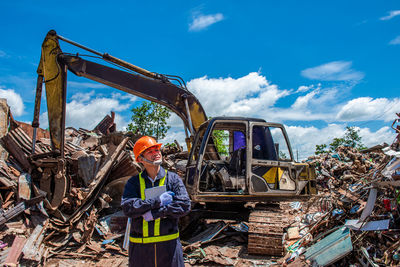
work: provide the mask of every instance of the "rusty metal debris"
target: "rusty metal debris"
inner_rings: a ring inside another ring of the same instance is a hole
[[[251,246],[247,252],[245,246],[245,241],[232,244],[232,236],[227,235],[229,228],[220,233],[220,239],[216,238],[207,243],[196,243],[187,245],[185,251],[188,262],[192,264],[223,264],[237,266],[247,265],[290,266],[400,266],[400,232],[399,228],[400,218],[399,210],[400,206],[400,151],[398,136],[392,145],[383,144],[362,151],[346,146],[340,147],[334,152],[311,157],[306,160],[316,167],[319,194],[308,201],[302,202],[280,203],[279,207],[281,211],[276,214],[272,212],[260,216],[261,223],[268,227],[276,227],[277,241],[284,242],[284,257],[269,257],[267,263],[248,254],[264,250],[268,250],[275,239],[271,237],[261,240],[257,234],[252,244],[260,244],[254,250]],[[229,262],[221,262],[215,256],[221,248],[234,247],[241,244],[241,251],[238,257],[232,257]],[[254,217],[249,223],[249,231],[239,235],[245,239],[252,238],[252,232],[265,233],[259,225],[251,225],[258,220]],[[280,215],[289,221],[289,227],[280,229],[274,220],[281,220]],[[208,225],[210,231],[212,226]],[[398,118],[394,123],[398,123]]]
[[[400,166],[398,152],[391,146],[389,150],[383,147],[363,151],[363,153],[351,147],[339,147],[335,153],[325,154],[311,157],[307,160],[315,165],[318,172],[317,180],[321,194],[309,203],[307,207],[292,211],[294,217],[293,224],[300,228],[300,237],[296,240],[286,240],[287,254],[282,263],[288,264],[303,255],[303,259],[311,266],[314,262],[319,266],[324,266],[335,263],[336,266],[347,266],[353,264],[357,266],[387,266],[398,265],[400,257],[398,257],[400,246],[397,241],[399,237],[399,211],[400,197],[399,184],[396,176]]]
[[[141,167],[135,161],[131,153],[133,145],[138,136],[115,132],[114,114],[108,115],[92,130],[68,128],[65,131],[64,158],[59,157],[59,152],[51,148],[48,132],[41,129],[37,131],[34,154],[32,151],[32,126],[13,120],[5,103],[2,113],[5,125],[10,124],[9,131],[2,133],[1,144],[4,157],[0,161],[0,239],[5,245],[0,244],[0,250],[7,251],[8,257],[0,257],[0,264],[19,265],[17,264],[33,265],[44,264],[56,258],[68,258],[75,257],[97,259],[107,256],[110,251],[123,257],[127,256],[122,244],[127,218],[118,211],[124,184],[129,177],[138,173]]]

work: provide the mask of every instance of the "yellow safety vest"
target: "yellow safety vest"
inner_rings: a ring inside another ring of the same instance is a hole
[[[138,237],[130,237],[130,241],[134,243],[153,243],[167,241],[175,239],[179,237],[179,232],[173,234],[167,235],[160,235],[160,224],[161,220],[162,219],[158,218],[154,221],[154,236],[150,237],[149,236],[149,226],[147,221],[143,219],[143,236],[142,238]],[[145,201],[145,180],[142,176],[142,173],[139,174],[140,185],[141,199]],[[165,170],[165,175],[160,181],[158,186],[162,186],[164,185],[167,174],[167,170]]]

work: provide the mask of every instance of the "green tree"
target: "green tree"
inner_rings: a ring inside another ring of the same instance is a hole
[[[345,143],[346,145],[359,149],[364,149],[366,148],[362,142],[361,141],[361,136],[359,136],[359,130],[354,127],[346,127],[346,132],[344,137]]]
[[[326,144],[322,144],[320,145],[316,145],[316,149],[315,154],[317,155],[326,153],[330,152],[326,149],[327,147],[327,145]]]
[[[335,152],[338,147],[343,145],[352,147],[356,148],[360,150],[366,148],[362,142],[361,139],[363,139],[359,135],[359,130],[357,129],[353,126],[354,127],[346,127],[346,131],[343,137],[341,138],[334,138],[332,142],[329,145],[329,151],[326,151],[327,146],[326,144],[316,145],[316,149],[315,154],[319,154],[331,152]]]
[[[346,144],[345,139],[343,138],[334,138],[332,142],[332,143],[329,144],[330,148],[331,153],[332,152],[335,151],[338,147]]]
[[[215,145],[219,154],[222,155],[226,156],[229,154],[228,147],[226,144],[226,143],[229,138],[229,132],[225,130],[213,130],[212,134],[214,142]]]
[[[279,159],[288,159],[287,155],[285,155],[287,154],[281,151],[279,151]]]
[[[167,132],[170,128],[166,121],[171,115],[169,109],[159,104],[153,102],[143,101],[140,106],[136,107],[131,110],[133,114],[131,118],[132,122],[128,124],[128,131],[137,132],[144,135],[154,136],[157,140],[165,137]]]

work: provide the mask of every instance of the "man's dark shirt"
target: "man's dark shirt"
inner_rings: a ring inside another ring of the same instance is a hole
[[[139,175],[134,176],[128,180],[125,186],[121,203],[122,209],[126,216],[132,218],[131,231],[131,236],[138,237],[142,237],[143,218],[142,215],[149,210],[151,210],[154,219],[161,218],[160,229],[160,235],[166,235],[178,232],[178,219],[183,216],[189,213],[191,206],[190,199],[181,178],[176,173],[168,171],[164,185],[166,185],[166,190],[171,191],[175,193],[172,203],[166,206],[161,206],[161,202],[159,198],[155,199],[143,200],[141,199]],[[142,172],[142,176],[145,180],[146,188],[158,186],[160,181],[165,175],[165,171],[161,166],[154,182],[148,176],[146,171]],[[149,223],[149,236],[153,236],[154,226],[154,220]]]

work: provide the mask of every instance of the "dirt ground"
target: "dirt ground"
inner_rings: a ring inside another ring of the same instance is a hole
[[[82,267],[124,267],[128,266],[128,257],[120,255],[108,255],[107,258],[102,258],[98,261],[89,260],[81,259],[62,259],[56,258],[50,259],[45,263],[44,267],[67,267],[71,266]],[[237,259],[230,264],[227,265],[223,264],[219,264],[215,262],[210,262],[198,263],[190,264],[189,262],[185,262],[185,267],[194,266],[278,266],[277,263],[276,258],[272,258],[268,256],[264,256],[248,255],[244,246],[243,245],[242,250]],[[221,250],[224,250],[224,247],[220,247]],[[225,260],[230,260],[229,258],[225,258]]]

